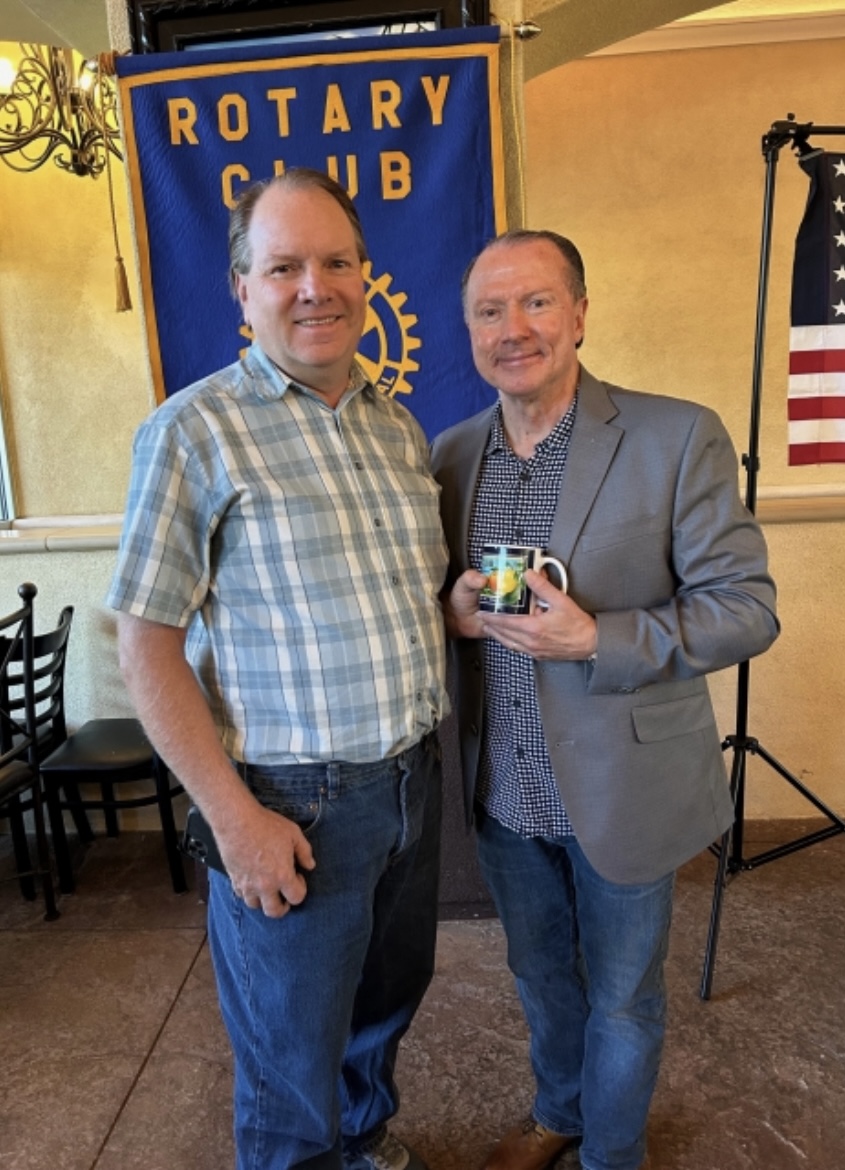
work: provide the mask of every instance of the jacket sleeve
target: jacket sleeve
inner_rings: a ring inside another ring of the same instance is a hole
[[[704,409],[697,414],[680,457],[671,510],[671,531],[667,543],[670,571],[676,587],[671,598],[655,606],[598,611],[598,653],[587,687],[591,694],[633,691],[655,683],[692,678],[736,664],[764,652],[779,634],[775,585],[768,571],[766,543],[760,528],[739,497],[736,456],[729,435],[715,412]]]

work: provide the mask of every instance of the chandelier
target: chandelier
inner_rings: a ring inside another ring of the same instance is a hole
[[[97,177],[105,168],[109,151],[122,161],[115,91],[108,69],[109,55],[103,54],[94,61],[82,61],[75,67],[72,49],[24,43],[20,63],[9,90],[0,94],[0,158],[12,169],[23,172],[36,170],[51,157],[58,167],[75,175]]]

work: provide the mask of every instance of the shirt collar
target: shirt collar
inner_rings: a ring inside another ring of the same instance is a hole
[[[253,342],[243,358],[244,365],[250,374],[254,377],[258,394],[268,400],[281,400],[289,390],[319,398],[315,391],[306,385],[291,378],[269,357],[257,342]],[[338,409],[355,394],[362,391],[376,392],[358,363],[353,360],[347,387],[338,405]]]
[[[491,426],[485,451],[485,455],[489,455],[508,450],[508,446],[505,438],[502,417],[501,403],[497,402],[494,409]]]
[[[535,453],[540,453],[552,447],[561,447],[567,443],[577,408],[580,386],[579,382],[572,402],[547,436],[536,445]],[[495,406],[488,440],[485,450],[486,456],[498,453],[510,453],[511,451],[506,439],[502,415],[501,402],[497,402]]]

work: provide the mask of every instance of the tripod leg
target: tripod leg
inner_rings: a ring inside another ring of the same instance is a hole
[[[709,1000],[711,993],[714,968],[720,928],[722,903],[731,853],[731,839],[736,826],[736,821],[722,836],[719,851],[719,857],[715,881],[709,928],[700,988],[700,999]],[[745,774],[745,755],[741,746],[735,745],[730,786],[735,807],[742,807],[744,796]]]
[[[719,852],[719,856],[712,903],[707,943],[700,987],[700,999],[710,1000],[716,951],[719,933],[723,895],[726,881],[731,832],[730,828],[722,837]]]

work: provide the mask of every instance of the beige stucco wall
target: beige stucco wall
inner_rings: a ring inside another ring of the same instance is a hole
[[[841,101],[841,64],[845,43],[818,43],[604,58],[572,63],[530,82],[525,89],[528,220],[571,233],[585,252],[592,302],[584,360],[597,374],[635,386],[701,399],[720,409],[740,449],[746,444],[763,179],[760,137],[769,124],[790,110],[821,123],[845,119]],[[16,175],[0,165],[0,377],[18,469],[19,507],[27,514],[120,512],[128,474],[130,435],[151,404],[139,313],[114,313],[113,260],[105,182],[76,179],[47,166],[31,175]],[[784,634],[775,648],[752,669],[751,733],[838,810],[845,808],[844,647],[841,580],[845,579],[845,535],[842,522],[767,525],[773,567],[780,586]],[[127,702],[116,667],[112,619],[101,603],[114,555],[105,550],[0,555],[0,593],[8,598],[22,579],[39,584],[41,619],[52,622],[64,603],[77,608],[69,681],[71,720],[127,712]],[[768,488],[845,482],[845,467],[789,470],[785,461],[785,337],[790,245],[807,190],[803,176],[787,151],[780,166],[764,408],[761,485]],[[753,817],[803,816],[813,810],[752,760],[748,810]],[[723,731],[733,730],[734,671],[712,680]],[[132,286],[136,293],[122,167],[115,174],[118,214]]]
[[[0,378],[15,477],[17,507],[20,515],[111,513],[122,510],[128,470],[127,453],[133,430],[151,404],[139,312],[115,313],[115,257],[105,174],[94,180],[64,173],[50,161],[34,172],[19,174],[0,164]],[[117,161],[113,172],[119,235],[134,296],[136,273],[123,165]]]
[[[114,514],[122,512],[129,468],[129,451],[133,430],[152,405],[139,312],[115,312],[115,259],[106,177],[83,179],[62,172],[50,161],[34,172],[20,174],[0,164],[0,384],[17,514],[23,517]],[[39,629],[53,624],[64,604],[76,607],[68,663],[67,709],[72,727],[95,715],[126,715],[131,709],[117,669],[113,618],[101,603],[114,561],[114,551],[8,552],[10,546],[34,549],[39,534],[26,531],[15,538],[0,536],[0,603],[6,611],[15,603],[17,586],[28,579],[38,586],[36,609]],[[113,171],[118,231],[136,304],[136,271],[123,166],[118,161]],[[1,55],[15,56],[16,45],[0,44]]]
[[[741,452],[747,447],[765,166],[760,141],[772,122],[794,111],[799,120],[833,124],[845,123],[842,82],[845,41],[818,42],[603,57],[569,63],[528,83],[526,93],[528,222],[570,234],[584,252],[591,303],[583,360],[595,374],[628,385],[703,401],[720,410]],[[773,755],[841,813],[845,805],[845,595],[845,524],[840,522],[765,525],[773,570],[779,585],[783,635],[771,652],[752,666],[750,731]],[[778,164],[761,429],[760,491],[845,483],[845,465],[789,469],[786,460],[786,374],[792,247],[807,194],[807,179],[787,149]],[[752,758],[748,788],[749,816],[810,816],[814,810],[769,768]],[[712,679],[720,720],[726,734],[734,729],[735,671]]]

